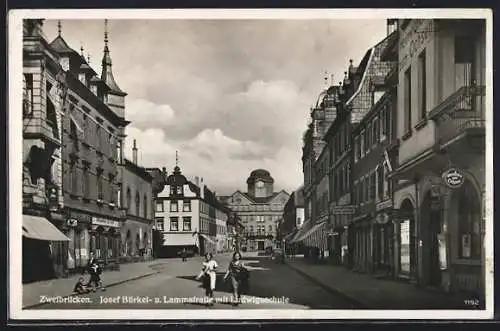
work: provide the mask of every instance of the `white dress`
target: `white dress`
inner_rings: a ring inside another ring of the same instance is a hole
[[[216,281],[216,269],[218,266],[216,261],[215,260],[211,260],[207,262],[203,262],[204,270],[205,273],[209,275],[210,279],[210,287],[213,291],[215,289]]]

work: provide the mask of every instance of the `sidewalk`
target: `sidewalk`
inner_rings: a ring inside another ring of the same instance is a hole
[[[23,284],[23,302],[22,300],[23,309],[31,308],[35,308],[40,305],[40,296],[69,296],[74,295],[73,288],[76,282],[81,275],[77,274],[66,278],[60,278],[26,284]],[[104,271],[102,275],[103,284],[106,287],[114,286],[125,282],[149,276],[158,273],[160,268],[164,265],[169,263],[167,259],[157,259],[152,261],[121,264],[119,271]],[[83,277],[88,280],[89,276],[87,272]]]
[[[464,299],[471,299],[438,291],[425,288],[420,288],[415,285],[394,280],[376,279],[367,274],[362,274],[351,271],[342,266],[324,265],[319,265],[311,264],[300,258],[293,260],[286,259],[287,265],[307,278],[331,292],[355,302],[359,308],[374,309],[410,310],[425,309],[478,309],[479,307],[468,306],[464,304]]]

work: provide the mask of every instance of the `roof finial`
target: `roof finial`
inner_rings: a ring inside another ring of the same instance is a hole
[[[108,45],[108,21],[106,18],[104,24],[105,24],[104,37],[105,47],[109,46]]]
[[[178,155],[178,151],[176,151],[176,168],[178,166],[178,162],[179,160]]]
[[[329,85],[328,84],[328,73],[326,69],[324,73],[325,74],[324,78],[325,86]]]
[[[87,53],[87,60],[88,64],[90,64],[90,60],[91,56],[90,58],[90,53]]]
[[[330,78],[331,78],[330,85],[333,85],[334,83],[334,75],[332,74],[331,73]]]
[[[80,49],[81,50],[81,54],[82,58],[86,59],[85,58],[84,53],[84,49],[82,45]]]
[[[61,23],[61,22],[62,21],[58,20],[58,25],[57,23],[58,31],[58,36],[61,36],[61,26],[62,28]]]

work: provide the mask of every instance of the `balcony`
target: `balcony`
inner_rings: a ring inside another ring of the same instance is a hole
[[[485,86],[464,86],[450,96],[429,113],[429,118],[435,121],[436,125],[436,142],[440,149],[448,151],[451,148],[455,148],[459,151],[466,147],[474,149],[484,149],[485,119]]]

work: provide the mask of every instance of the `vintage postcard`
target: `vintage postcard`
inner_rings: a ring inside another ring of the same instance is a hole
[[[484,319],[493,318],[492,13],[487,9],[379,10],[16,10],[9,12],[9,288],[11,319],[92,320],[254,320],[401,319]]]

